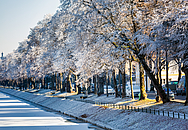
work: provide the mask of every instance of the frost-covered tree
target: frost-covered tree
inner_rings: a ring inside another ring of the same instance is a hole
[[[140,23],[144,22],[143,21],[141,16],[142,12],[138,9],[137,5],[137,1],[112,1],[114,0],[108,1],[103,1],[99,0],[91,1],[87,0],[89,1],[81,1],[75,4],[76,6],[72,5],[71,12],[74,16],[70,23],[70,28],[76,27],[76,29],[82,31],[86,31],[96,36],[94,37],[99,41],[103,40],[105,45],[106,44],[112,44],[117,50],[121,48],[125,49],[129,51],[135,55],[136,55],[139,60],[150,78],[152,81],[157,90],[159,90],[161,96],[164,102],[168,101],[166,94],[164,92],[155,77],[146,63],[142,50],[145,46],[144,42],[148,42],[152,43],[148,37],[147,39],[148,36],[141,33],[140,28],[142,27]]]
[[[159,1],[155,4],[155,8],[152,9],[150,14],[149,15],[152,19],[151,18],[151,23],[146,26],[147,27],[146,32],[149,31],[150,40],[151,39],[153,39],[155,43],[158,47],[159,48],[165,51],[167,51],[170,53],[167,53],[169,57],[168,59],[177,59],[179,65],[181,66],[181,61],[184,61],[187,48],[187,26],[188,12],[187,8],[188,2],[185,0],[166,0],[164,1]],[[183,66],[186,66],[185,62]]]

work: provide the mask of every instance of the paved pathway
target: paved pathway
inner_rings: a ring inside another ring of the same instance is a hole
[[[52,112],[48,112],[29,104],[17,99],[13,97],[11,97],[2,93],[0,93],[0,130],[61,130],[86,130],[90,129],[87,127],[91,127],[89,124],[85,123],[76,123],[69,121],[68,120],[69,117],[63,117]]]

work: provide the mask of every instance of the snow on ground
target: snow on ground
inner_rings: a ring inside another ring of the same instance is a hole
[[[37,95],[28,92],[16,91],[18,90],[0,88],[0,91],[8,93],[30,101],[53,109],[75,117],[80,118],[89,122],[91,122],[100,126],[105,127],[111,129],[121,129],[119,130],[125,129],[127,130],[132,129],[147,130],[152,129],[156,130],[161,129],[167,130],[168,129],[175,129],[184,130],[188,129],[188,120],[186,119],[180,119],[163,116],[157,115],[147,114],[149,113],[137,112],[133,111],[110,108],[105,107],[97,106],[94,104],[87,103],[73,100],[72,98],[80,98],[80,95],[68,95],[70,99],[61,98],[45,96],[44,94],[40,96],[38,91]],[[135,103],[137,106],[136,101],[132,101],[129,98],[125,99],[118,98],[114,98],[114,94],[108,97],[104,96],[92,96],[90,95],[89,97],[84,100],[89,100],[110,103],[114,103],[119,104],[128,103],[131,105]],[[184,106],[177,103],[168,103],[164,104],[161,104],[154,106],[158,109],[164,110],[162,109],[174,110],[184,112],[188,112],[188,108]],[[61,94],[61,96],[66,96],[62,94]],[[148,106],[151,107],[155,107],[153,106]]]

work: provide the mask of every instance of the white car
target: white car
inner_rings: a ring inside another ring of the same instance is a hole
[[[115,90],[110,86],[108,84],[108,94],[115,94]],[[107,94],[106,87],[106,85],[104,85],[104,94]]]
[[[175,98],[174,94],[169,87],[169,99],[174,100]],[[167,88],[163,88],[163,89],[167,95]]]
[[[129,86],[128,85],[127,83],[126,85],[126,96],[130,97],[131,95],[131,90]]]
[[[134,85],[133,88],[134,95],[135,97],[139,97],[140,90],[140,86],[138,85]]]
[[[128,84],[126,84],[126,88],[125,93],[126,91],[126,96],[129,97],[131,96],[131,90]],[[122,93],[122,83],[121,85],[121,95]]]

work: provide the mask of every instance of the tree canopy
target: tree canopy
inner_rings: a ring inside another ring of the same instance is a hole
[[[53,16],[47,15],[33,28],[31,30],[28,38],[21,42],[15,51],[7,55],[5,59],[1,61],[1,66],[0,70],[1,76],[7,79],[16,79],[20,77],[43,77],[49,73],[56,72],[66,72],[71,69],[77,74],[80,74],[80,79],[84,80],[96,74],[99,74],[107,70],[110,71],[116,68],[122,68],[122,64],[125,64],[126,60],[130,60],[130,56],[135,60],[141,62],[146,72],[154,84],[154,86],[162,92],[161,87],[155,80],[155,76],[152,72],[152,68],[149,67],[146,61],[146,57],[151,57],[148,59],[152,60],[151,55],[157,52],[157,49],[164,51],[168,49],[172,52],[170,57],[183,59],[188,47],[187,39],[188,31],[188,4],[187,0],[166,0],[144,1],[144,2],[136,0],[60,0],[61,3],[60,10],[56,12]]]

